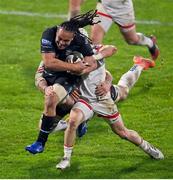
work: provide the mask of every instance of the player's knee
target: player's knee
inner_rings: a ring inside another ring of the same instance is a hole
[[[123,100],[125,100],[127,98],[128,94],[127,88],[126,90],[125,88],[120,99]]]
[[[126,99],[128,95],[129,91],[129,88],[124,86],[119,86],[119,91],[118,96],[119,94],[119,100],[121,101]]]
[[[116,131],[117,135],[122,139],[126,139],[124,140],[128,139],[128,134],[126,130],[118,130],[120,131]]]
[[[65,99],[67,96],[68,95],[67,92],[63,86],[59,84],[54,84],[53,86],[53,90],[55,93],[56,94],[58,103],[62,101],[65,102]]]
[[[76,130],[78,126],[78,124],[76,120],[74,119],[70,119],[68,123],[68,126],[69,130],[73,131],[77,131]]]
[[[54,95],[49,95],[45,96],[45,103],[46,107],[51,108],[56,107],[57,103],[57,99],[56,94],[52,94]]]

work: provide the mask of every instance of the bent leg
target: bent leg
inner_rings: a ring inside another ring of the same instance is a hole
[[[125,100],[127,97],[129,93],[129,92],[138,80],[140,76],[143,69],[144,68],[139,65],[134,65],[131,69],[121,76],[121,77],[117,85],[114,85],[115,90],[117,94],[117,97],[115,101],[117,102],[123,100]]]
[[[84,121],[84,117],[83,112],[79,109],[76,108],[71,110],[68,124],[67,128],[65,132],[64,141],[64,145],[69,146],[67,147],[72,147],[75,141],[76,135],[76,130],[79,125]]]
[[[121,115],[120,115],[116,122],[114,124],[110,124],[110,126],[113,132],[120,136],[123,139],[125,139],[131,142],[136,145],[140,145],[142,141],[142,139],[136,131],[127,129],[124,124],[122,120]]]
[[[92,26],[91,29],[91,33],[90,37],[94,45],[95,43],[97,45],[98,44],[102,44],[102,43],[105,33],[103,29],[99,24],[96,24]]]
[[[60,169],[64,169],[70,166],[70,161],[73,148],[73,146],[75,141],[76,135],[76,130],[77,128],[80,124],[93,116],[93,112],[91,107],[88,103],[81,99],[73,106],[73,108],[70,113],[69,121],[68,126],[65,132],[64,139],[64,156],[62,160],[56,165],[56,168]]]
[[[76,135],[76,130],[80,123],[84,121],[84,116],[83,112],[79,109],[75,108],[76,109],[72,109],[70,113],[69,122],[67,128],[65,132],[64,139],[64,156],[63,158],[56,166],[57,169],[67,169],[65,168],[70,167],[70,161],[73,149],[73,145],[75,141]]]
[[[113,21],[112,22],[112,17],[106,12],[103,6],[100,2],[98,2],[96,8],[98,11],[97,10],[98,19],[95,19],[96,23],[97,21],[101,21],[99,23],[92,26],[91,29],[91,33],[90,37],[94,45],[95,44],[102,44],[102,43],[104,36],[107,32],[111,26]]]
[[[120,31],[122,34],[126,42],[131,45],[137,45],[146,46],[150,48],[153,46],[153,41],[151,40],[152,39],[146,36],[142,33],[138,33],[136,32],[136,28],[134,25],[132,29],[131,27],[128,31],[128,29],[124,29],[121,27],[120,26]]]

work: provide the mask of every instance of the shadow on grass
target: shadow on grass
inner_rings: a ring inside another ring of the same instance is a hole
[[[56,179],[60,178],[63,179],[67,178],[71,179],[76,178],[79,176],[80,166],[78,162],[72,164],[71,167],[65,170],[60,170],[55,167],[58,161],[56,162],[52,161],[48,161],[44,160],[42,161],[38,161],[40,162],[36,164],[29,169],[30,178],[33,179]]]
[[[149,83],[150,82],[146,83],[141,87],[139,91],[137,91],[130,95],[132,97],[130,98],[137,96],[138,96],[142,94],[147,94],[155,85],[156,84],[151,82]]]
[[[132,159],[125,160],[126,158],[122,161],[122,156],[120,160],[118,155],[117,157],[117,163],[116,161],[116,157],[113,164],[108,162],[108,164],[104,163],[103,162],[101,158],[100,161],[101,164],[95,164],[93,160],[90,165],[86,167],[85,164],[80,164],[80,161],[76,161],[76,160],[72,162],[71,167],[63,171],[55,169],[56,164],[58,161],[43,160],[39,161],[35,164],[29,169],[30,178],[33,179],[81,179],[83,178],[88,179],[92,178],[97,179],[99,178],[104,179],[120,179],[133,178],[131,179],[140,178],[169,178],[173,176],[171,164],[172,160],[157,161],[153,159],[151,159],[147,157],[144,159],[137,159],[140,161],[136,162]],[[122,166],[121,167],[119,163],[120,161],[122,162]]]

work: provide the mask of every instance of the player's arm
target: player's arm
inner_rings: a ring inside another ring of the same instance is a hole
[[[92,56],[96,59],[94,60],[100,60],[104,58],[106,58],[112,56],[116,51],[117,53],[117,48],[115,46],[111,45],[107,45],[103,46],[102,48],[100,48],[98,53]]]
[[[80,41],[80,51],[84,57],[83,61],[86,63],[87,67],[87,68],[83,70],[82,74],[87,74],[96,69],[97,67],[97,63],[94,57],[93,56],[94,52],[93,51],[93,46],[92,48],[91,43],[88,38],[84,37],[86,38],[82,37],[81,38],[80,36],[78,41]]]
[[[50,95],[54,93],[53,91],[53,87],[52,86],[48,86],[46,79],[43,77],[44,68],[44,64],[43,61],[41,61],[35,75],[35,84],[38,89],[44,94],[46,95]]]
[[[55,71],[72,71],[76,73],[81,73],[81,72],[85,67],[85,65],[81,62],[74,64],[70,64],[61,60],[57,58],[56,57],[56,51],[54,41],[54,36],[52,34],[54,33],[53,29],[48,29],[44,31],[41,38],[41,51],[42,59],[44,63],[45,68]]]
[[[44,65],[43,61],[41,61],[37,69],[35,76],[35,84],[38,89],[43,93],[46,94],[51,94],[52,92],[52,86],[48,86],[46,79],[43,76],[44,69]],[[79,95],[79,90],[76,88],[70,95],[71,97],[74,101],[75,102],[79,99],[80,93]]]
[[[42,92],[44,93],[45,92],[45,88],[48,86],[46,81],[43,77],[44,67],[43,61],[41,61],[38,68],[37,69],[35,76],[35,84],[38,89]]]
[[[96,61],[105,58],[112,56],[117,50],[118,49],[114,46],[110,45],[106,45],[102,47],[96,55],[88,56],[85,57],[84,60],[87,64],[88,66],[87,68],[83,70],[82,74],[86,74],[96,69],[97,68],[97,64]]]
[[[96,88],[96,91],[95,92],[97,96],[105,96],[110,90],[112,83],[113,78],[112,77],[111,73],[108,71],[106,71],[106,74],[105,81],[100,83]]]
[[[82,73],[82,74],[86,74],[90,73],[90,72],[95,70],[96,68],[97,70],[97,61],[92,57],[94,56],[86,56],[84,59],[85,64],[86,62],[87,68],[84,69]]]
[[[51,70],[58,71],[69,71],[73,72],[77,74],[81,74],[82,72],[86,67],[85,63],[83,62],[82,61],[74,64],[71,64],[63,61],[56,58],[55,57],[55,53],[42,53],[42,58],[46,69],[47,68]]]

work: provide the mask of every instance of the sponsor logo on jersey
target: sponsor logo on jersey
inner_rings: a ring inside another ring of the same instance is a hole
[[[52,44],[49,40],[43,39],[42,40],[42,45],[44,45],[51,46]]]

